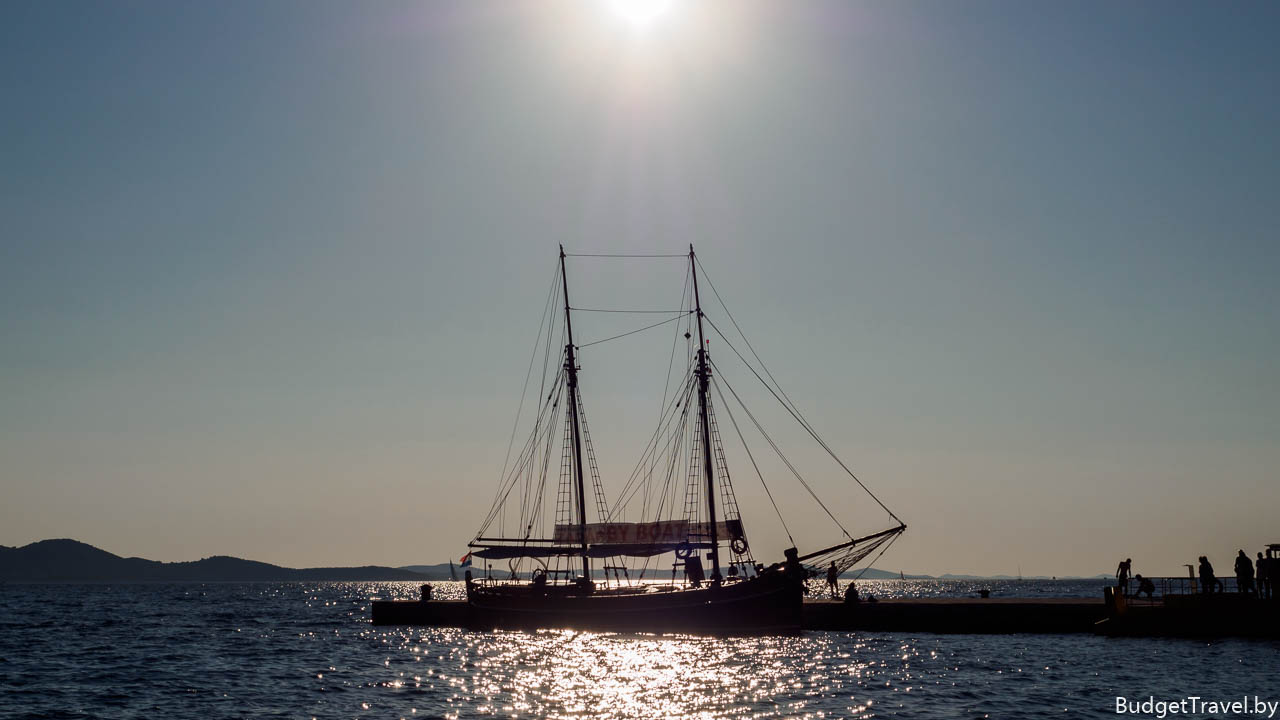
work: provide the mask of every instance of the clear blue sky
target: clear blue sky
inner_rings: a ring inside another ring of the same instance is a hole
[[[73,536],[121,554],[176,560],[227,553],[291,565],[439,562],[462,553],[491,499],[558,242],[578,251],[681,251],[690,241],[777,378],[855,470],[912,526],[880,565],[909,571],[1061,574],[1109,571],[1126,555],[1143,574],[1173,574],[1205,552],[1226,569],[1235,550],[1279,541],[1280,273],[1280,5],[1263,2],[747,2],[680,0],[642,32],[619,21],[605,2],[14,2],[0,9],[0,544]],[[607,483],[628,473],[646,437],[666,356],[657,348],[651,384],[645,341],[584,357],[584,387]],[[584,304],[656,302],[680,290],[681,267],[578,262],[569,271]],[[816,483],[855,514],[859,498],[816,469]],[[592,318],[580,336],[629,328]],[[775,532],[761,529],[754,544],[782,548]]]

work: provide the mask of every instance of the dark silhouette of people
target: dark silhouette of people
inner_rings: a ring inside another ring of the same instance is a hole
[[[834,561],[832,561],[827,569],[826,575],[827,583],[833,598],[838,597],[838,580],[839,572]]]
[[[807,596],[810,592],[807,581],[811,577],[810,573],[798,559],[798,551],[795,547],[784,550],[785,561],[783,564],[783,574],[792,581],[800,583],[802,587],[803,594]]]
[[[700,558],[695,554],[690,554],[690,556],[684,560],[684,566],[685,574],[690,584],[694,587],[700,587],[703,583],[705,579],[705,572]]]
[[[1120,562],[1116,571],[1117,585],[1121,590],[1122,593],[1127,594],[1132,561],[1131,558],[1127,558]]]
[[[1211,594],[1216,590],[1217,580],[1212,566],[1206,555],[1199,557],[1198,571],[1202,594]]]
[[[1147,594],[1149,601],[1153,599],[1153,595],[1155,588],[1154,583],[1148,578],[1143,577],[1141,574],[1136,574],[1135,578],[1137,585],[1137,589],[1135,595],[1137,597],[1144,593]]]
[[[1237,591],[1240,593],[1254,594],[1254,577],[1255,575],[1253,563],[1241,548],[1235,561],[1234,566],[1237,582]]]
[[[860,602],[860,598],[854,581],[851,581],[847,587],[844,596],[844,603],[848,605],[851,604],[855,604]]]
[[[1257,594],[1260,599],[1270,599],[1272,594],[1273,574],[1273,570],[1271,566],[1271,561],[1265,558],[1262,552],[1258,552],[1256,563]]]

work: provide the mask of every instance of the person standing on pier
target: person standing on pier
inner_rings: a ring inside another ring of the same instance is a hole
[[[1241,549],[1238,553],[1234,566],[1237,582],[1237,591],[1240,593],[1254,594],[1254,568],[1253,563]]]
[[[838,588],[838,580],[839,572],[834,561],[832,561],[827,570],[827,583],[833,598],[839,597]]]
[[[1258,552],[1256,562],[1257,590],[1257,594],[1260,599],[1270,599],[1272,594],[1273,574],[1272,562],[1264,557],[1262,552]]]
[[[1200,556],[1199,561],[1198,570],[1201,587],[1202,594],[1210,594],[1214,592],[1217,582],[1213,568],[1206,556]]]
[[[1127,595],[1132,559],[1127,557],[1125,560],[1119,563],[1116,573],[1117,583],[1117,587],[1120,588],[1122,593]]]

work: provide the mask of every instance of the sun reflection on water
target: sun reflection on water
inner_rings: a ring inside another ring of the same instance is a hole
[[[734,717],[827,716],[837,707],[839,717],[870,717],[871,699],[854,697],[854,692],[871,672],[874,662],[858,659],[859,642],[838,653],[806,636],[726,638],[563,631],[473,633],[440,629],[421,636],[393,631],[384,633],[399,641],[404,653],[398,660],[393,656],[387,666],[398,673],[391,688],[412,687],[445,693],[444,703],[454,718],[460,713],[517,717],[724,717],[728,707]],[[425,661],[441,669],[438,675],[400,667]],[[435,658],[420,652],[421,647],[434,645],[445,651]],[[809,712],[815,700],[825,709]]]

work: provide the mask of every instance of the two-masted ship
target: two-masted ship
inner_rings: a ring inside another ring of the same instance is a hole
[[[725,344],[850,478],[889,515],[889,528],[855,538],[822,504],[841,534],[840,542],[803,554],[795,547],[786,548],[775,563],[756,561],[733,488],[716,412],[722,406],[775,508],[773,496],[729,403],[742,403],[739,394],[723,380],[708,349],[707,324],[724,336],[702,309],[699,286],[700,264],[691,245],[681,307],[658,322],[596,342],[575,345],[573,315],[593,310],[570,305],[565,251],[562,247],[526,383],[526,396],[539,358],[543,367],[531,432],[504,473],[493,504],[465,558],[483,561],[465,575],[472,626],[487,628],[570,628],[650,632],[786,632],[800,629],[805,582],[820,569],[846,571],[878,549],[882,552],[906,527],[831,451],[781,390],[752,349],[752,363],[725,337]],[[582,348],[666,325],[675,327],[661,420],[613,506],[606,500],[583,404],[579,359]],[[815,500],[821,502],[745,405],[742,412]],[[638,506],[639,520],[626,521],[626,516]],[[591,255],[586,257],[686,257]],[[564,314],[555,322],[561,298]]]

